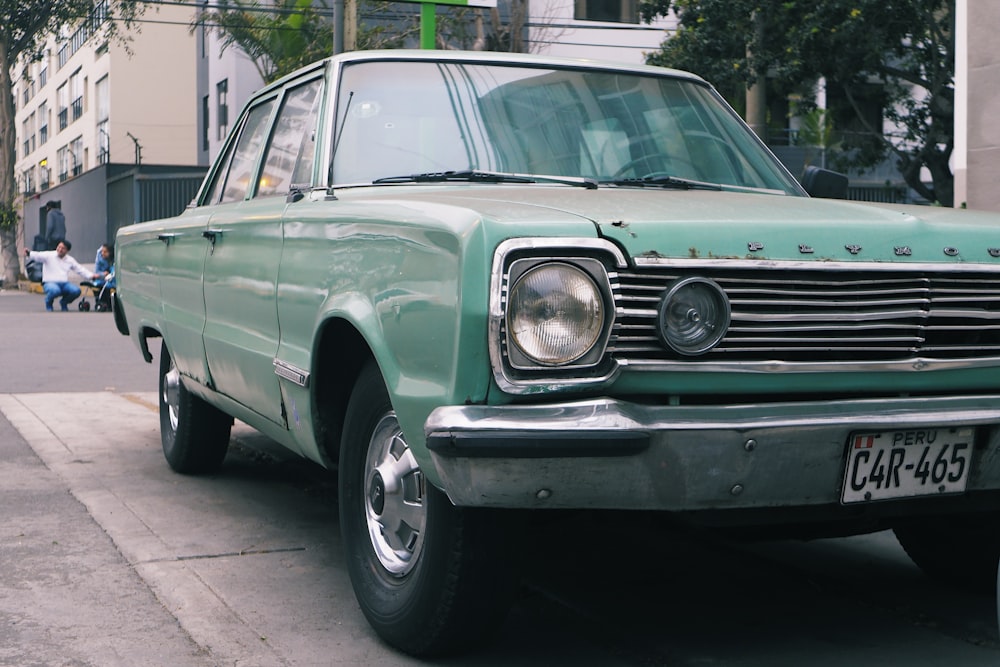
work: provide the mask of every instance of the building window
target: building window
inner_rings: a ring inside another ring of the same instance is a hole
[[[96,108],[96,118],[98,122],[108,120],[110,114],[109,91],[109,81],[108,76],[104,76],[96,82],[95,86]]]
[[[39,187],[42,192],[46,190],[51,186],[50,177],[50,170],[47,163],[47,159],[39,163]]]
[[[108,132],[108,120],[98,122],[97,129],[98,164],[107,164],[110,160],[110,138]]]
[[[25,119],[22,124],[23,148],[23,157],[27,157],[31,153],[28,136],[29,138],[30,129],[29,120]]]
[[[69,81],[69,91],[72,101],[71,105],[72,113],[72,120],[78,120],[83,112],[83,87],[81,73],[79,69],[71,75]]]
[[[57,168],[59,181],[62,182],[68,179],[69,175],[69,151],[67,146],[63,146],[57,150]]]
[[[42,102],[38,111],[38,121],[39,125],[38,132],[38,137],[39,145],[44,145],[48,139],[48,113],[49,113],[46,102]]]
[[[229,119],[228,108],[228,79],[224,79],[217,84],[217,116],[218,128],[217,139],[221,140],[225,139],[228,133],[228,123]]]
[[[207,152],[210,148],[210,100],[208,95],[203,97],[202,104],[202,150]]]
[[[68,92],[67,85],[63,83],[57,90],[58,120],[59,130],[62,130],[66,128],[68,124]]]
[[[24,191],[24,195],[31,195],[36,192],[34,167],[33,167],[23,171]]]
[[[96,107],[97,129],[98,164],[107,164],[110,160],[110,147],[109,124],[110,107],[109,94],[109,80],[107,75],[95,82],[94,95],[96,99]]]
[[[638,24],[637,0],[575,0],[574,18],[578,20],[586,20]]]
[[[82,136],[73,140],[69,146],[70,160],[70,167],[72,176],[77,176],[81,174],[85,166],[83,143]]]

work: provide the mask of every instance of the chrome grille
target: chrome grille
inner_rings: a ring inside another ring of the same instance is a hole
[[[609,350],[618,361],[674,360],[678,356],[660,342],[657,331],[657,307],[667,287],[679,278],[695,274],[715,280],[728,294],[733,309],[730,331],[714,351],[688,361],[785,361],[789,362],[884,361],[914,358],[952,360],[1000,356],[1000,274],[987,272],[863,271],[819,271],[795,269],[678,270],[674,268],[623,270],[612,276],[618,315]]]

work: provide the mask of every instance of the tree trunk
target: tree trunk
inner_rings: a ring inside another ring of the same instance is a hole
[[[14,211],[14,200],[16,192],[15,173],[16,147],[15,114],[11,75],[11,64],[8,60],[8,45],[4,37],[0,35],[0,211]],[[4,288],[17,286],[20,270],[18,255],[18,230],[20,226],[12,216],[6,224],[0,223],[0,260],[2,260]]]
[[[752,70],[756,82],[746,88],[746,122],[762,141],[767,141],[766,130],[766,72],[759,72]],[[755,43],[762,43],[764,36],[764,18],[758,10],[752,14],[752,22],[754,27]],[[748,62],[753,63],[753,53],[749,44],[746,53]]]

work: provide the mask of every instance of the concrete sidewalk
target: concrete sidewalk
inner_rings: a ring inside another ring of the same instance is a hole
[[[356,604],[342,561],[333,486],[319,469],[281,451],[248,427],[237,425],[224,472],[215,478],[178,476],[168,469],[160,451],[156,394],[39,394],[0,395],[0,413],[24,440],[2,475],[32,480],[29,489],[63,499],[44,517],[8,515],[1,525],[5,538],[44,562],[40,576],[55,586],[78,579],[79,592],[63,596],[32,581],[35,565],[6,572],[2,613],[18,631],[2,644],[27,656],[36,638],[26,629],[41,628],[58,640],[50,643],[53,659],[34,664],[70,664],[69,657],[88,656],[80,665],[304,665],[417,664],[385,647],[372,633]],[[115,417],[115,428],[108,430],[102,416],[88,407],[101,401]],[[24,587],[37,591],[37,603],[24,606],[14,590]],[[65,526],[55,529],[65,505],[73,506]],[[32,461],[24,441],[36,452],[45,466]],[[109,578],[93,575],[101,567],[109,569]],[[50,608],[56,597],[63,609]],[[57,490],[65,485],[72,498]]]
[[[13,666],[42,665],[146,666],[171,665],[198,667],[218,664],[209,653],[197,645],[156,597],[102,529],[90,517],[85,506],[69,493],[58,475],[41,462],[15,428],[0,413],[0,505],[5,509],[0,518],[0,664]]]

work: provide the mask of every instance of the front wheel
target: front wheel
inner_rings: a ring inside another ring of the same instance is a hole
[[[161,350],[159,381],[159,411],[162,449],[167,462],[175,472],[187,474],[204,474],[218,471],[227,452],[232,422],[232,418],[188,391],[183,384],[178,370],[164,341]]]
[[[372,627],[387,643],[411,655],[425,656],[455,653],[484,641],[500,624],[516,588],[516,569],[507,554],[512,547],[511,513],[455,508],[444,494],[427,482],[399,425],[377,366],[371,361],[364,368],[349,401],[340,456],[339,479],[340,522],[350,577],[359,605]]]
[[[935,517],[916,523],[899,526],[894,529],[897,539],[913,562],[932,578],[976,592],[991,593],[995,590],[1000,560],[1000,531],[998,527],[999,513],[984,513],[962,516]]]

